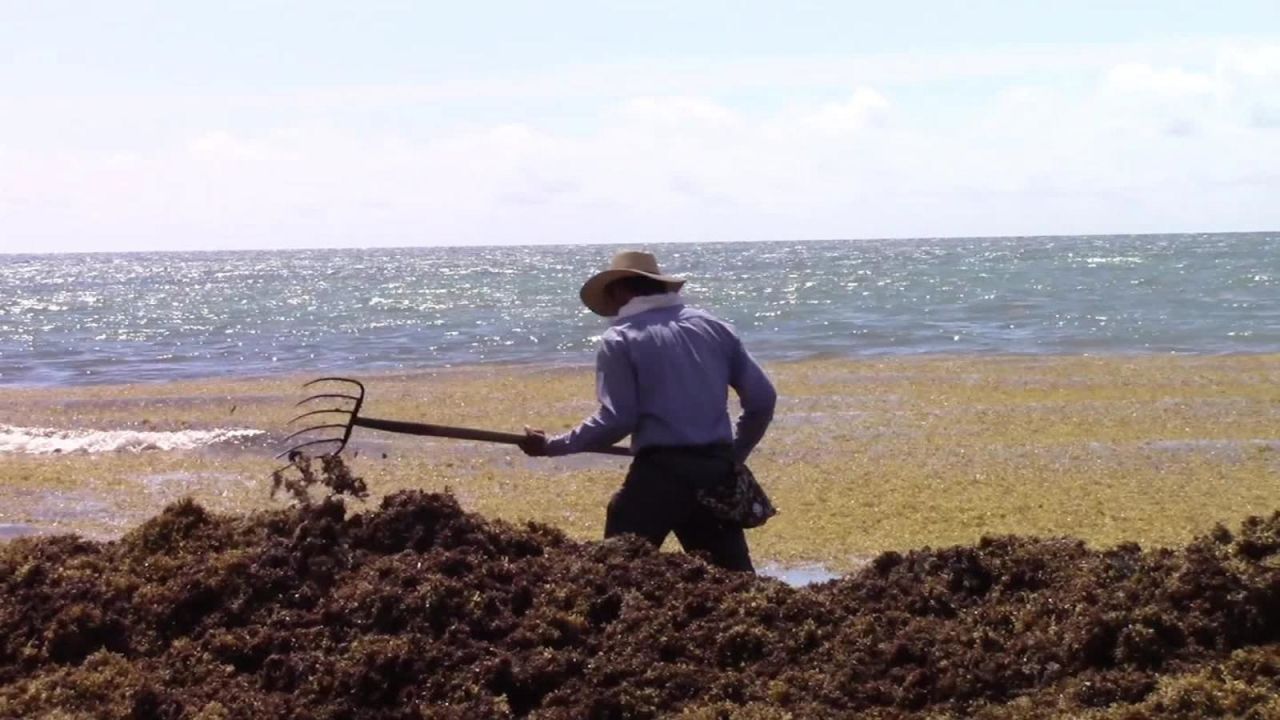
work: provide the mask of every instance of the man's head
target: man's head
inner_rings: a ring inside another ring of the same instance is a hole
[[[611,306],[619,308],[623,307],[635,297],[658,295],[673,292],[668,283],[644,276],[630,276],[615,280],[607,284],[604,289],[605,296]]]
[[[580,296],[585,305],[595,313],[607,317],[614,317],[620,308],[635,297],[678,291],[685,284],[685,279],[661,274],[656,259],[649,253],[629,251],[616,253],[608,269],[593,276],[581,287]]]

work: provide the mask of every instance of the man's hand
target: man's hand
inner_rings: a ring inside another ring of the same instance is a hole
[[[543,457],[547,456],[547,438],[544,431],[536,429],[532,429],[527,426],[525,428],[525,438],[519,443],[519,447],[529,456],[534,457]]]

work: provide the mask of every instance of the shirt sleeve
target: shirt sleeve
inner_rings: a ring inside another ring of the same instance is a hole
[[[777,396],[775,388],[762,368],[746,350],[738,337],[734,333],[730,373],[730,384],[738,395],[742,410],[736,424],[733,453],[736,462],[743,463],[766,433],[774,414]]]
[[[547,445],[548,456],[558,456],[611,446],[631,434],[635,429],[638,419],[636,375],[622,338],[612,334],[606,334],[598,351],[596,378],[599,409],[570,432],[549,439]]]

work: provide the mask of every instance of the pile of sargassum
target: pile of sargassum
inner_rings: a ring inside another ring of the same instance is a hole
[[[338,500],[247,516],[217,516],[190,502],[177,503],[118,541],[101,543],[70,536],[21,539],[0,547],[0,717],[227,718],[604,718],[1045,717],[1280,717],[1280,516],[1248,519],[1235,533],[1222,528],[1180,550],[1143,551],[1134,545],[1096,552],[1071,539],[989,538],[973,546],[883,555],[856,576],[799,590],[765,578],[722,572],[684,554],[658,553],[636,541],[574,542],[545,526],[517,527],[466,513],[446,494],[400,493],[368,512],[352,513]]]

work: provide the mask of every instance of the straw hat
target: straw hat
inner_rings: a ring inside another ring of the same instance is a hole
[[[630,276],[647,277],[667,284],[669,291],[677,291],[686,283],[685,279],[661,274],[655,257],[650,253],[634,251],[625,251],[615,254],[608,269],[593,276],[580,289],[580,297],[585,305],[596,314],[607,317],[616,315],[618,308],[612,306],[605,293],[605,288],[611,281]]]

